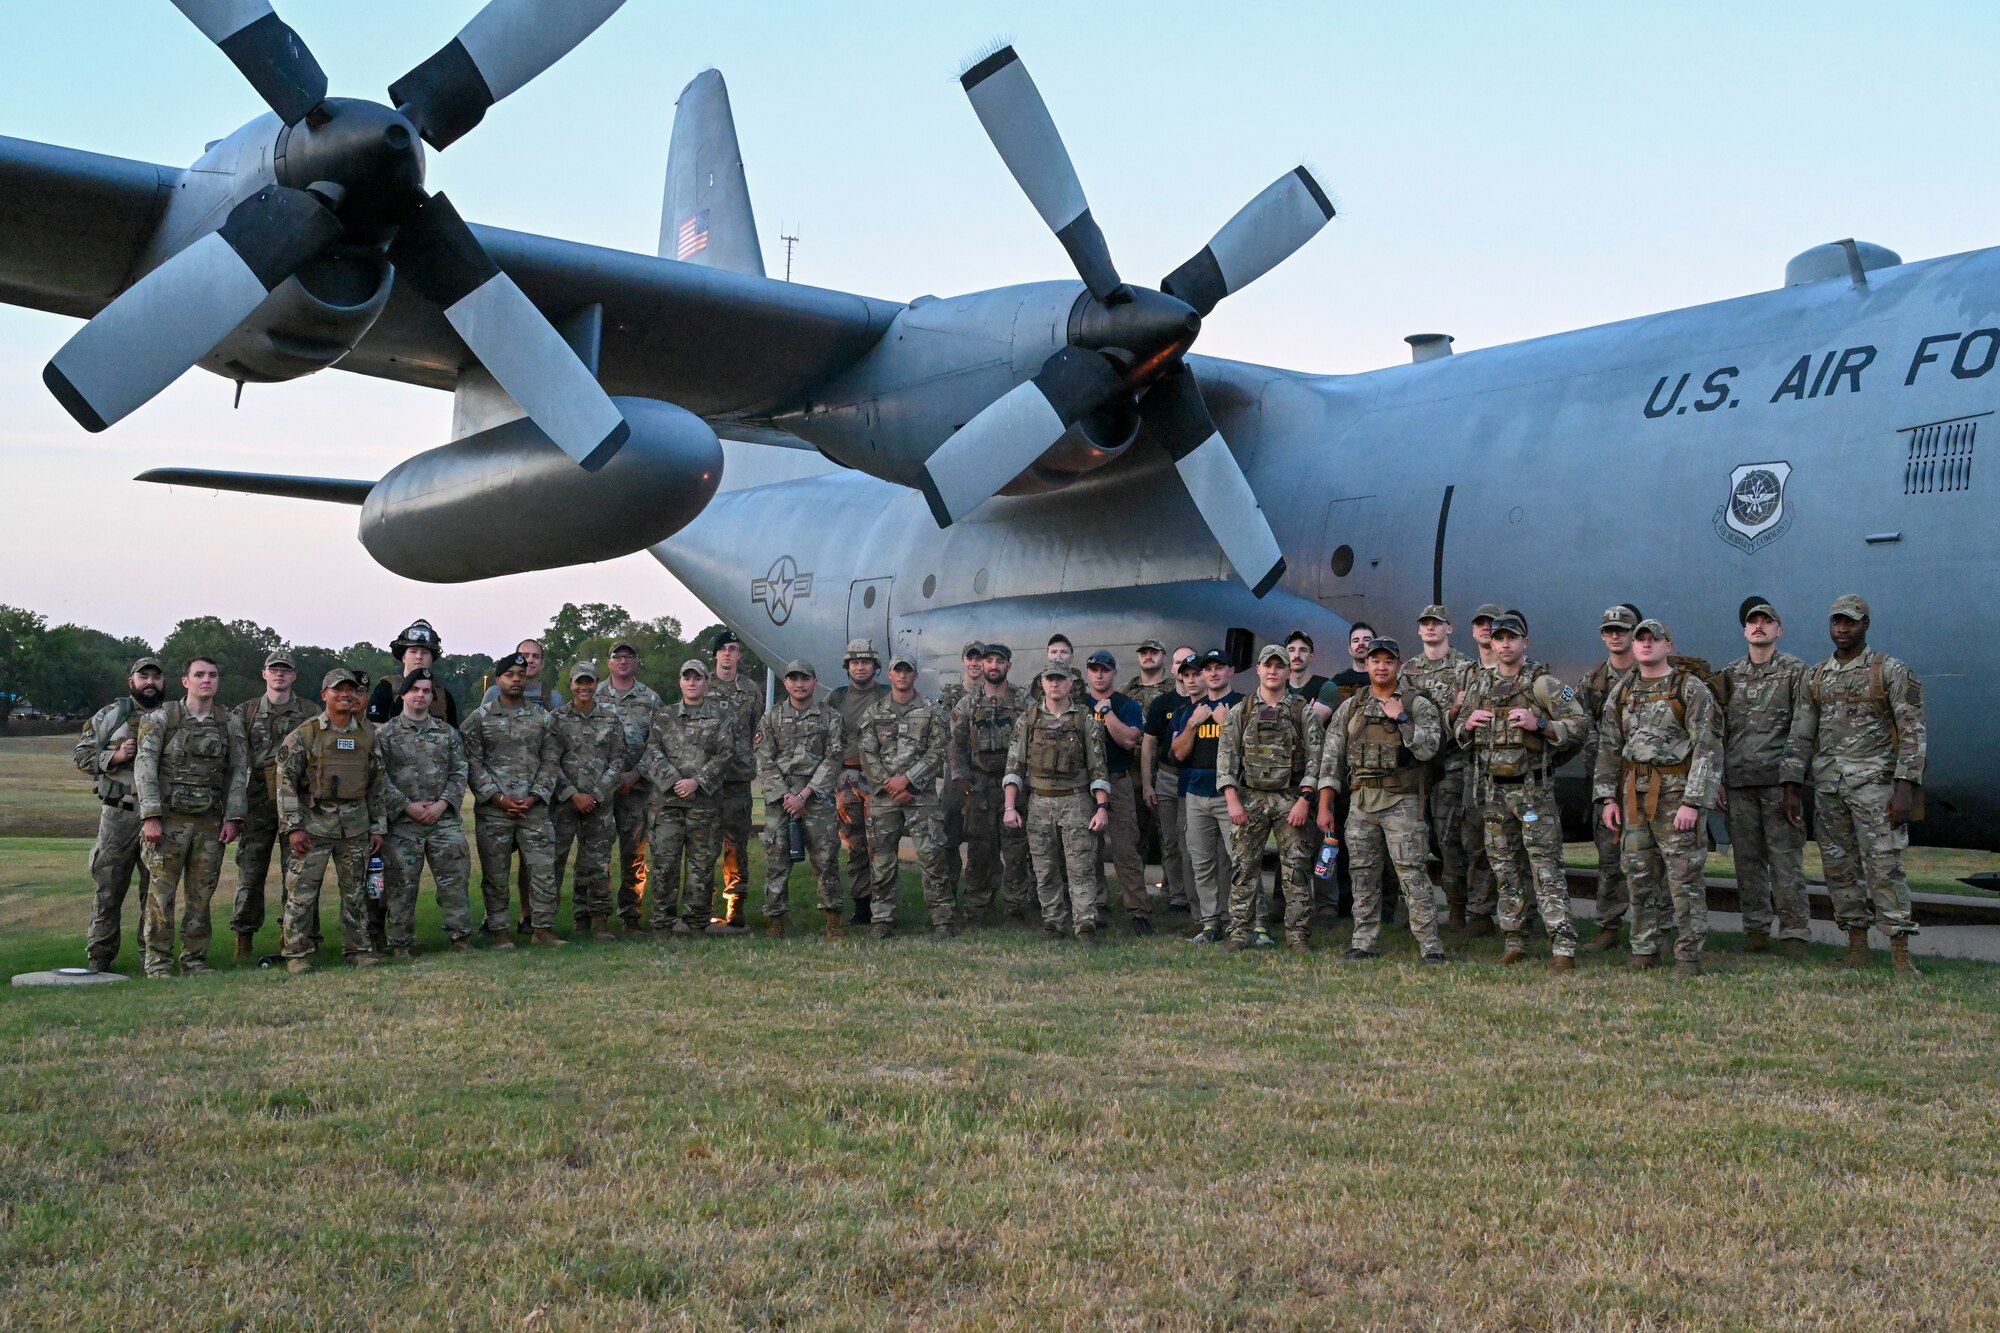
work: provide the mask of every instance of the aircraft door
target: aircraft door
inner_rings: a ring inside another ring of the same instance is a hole
[[[850,588],[847,620],[849,640],[866,638],[873,640],[877,652],[882,655],[885,668],[887,658],[897,647],[891,640],[890,628],[891,624],[890,607],[893,577],[881,577],[852,581]]]
[[[1337,498],[1329,504],[1321,543],[1316,597],[1324,606],[1350,622],[1366,616],[1368,591],[1380,581],[1375,577],[1382,565],[1383,551],[1379,530],[1381,504],[1378,495]]]

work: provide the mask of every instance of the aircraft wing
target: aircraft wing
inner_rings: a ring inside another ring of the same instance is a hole
[[[743,433],[785,438],[758,428],[763,414],[797,404],[811,387],[854,361],[879,339],[901,304],[644,255],[477,225],[474,229],[490,256],[552,321],[592,305],[603,307],[599,375],[608,393],[662,399],[723,424],[741,420]],[[0,301],[81,318],[93,316],[127,286],[166,200],[185,174],[181,170],[0,136]],[[408,284],[398,284],[376,325],[338,365],[342,369],[448,391],[473,358],[440,311]]]

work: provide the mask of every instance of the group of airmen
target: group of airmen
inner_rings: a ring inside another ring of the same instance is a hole
[[[1354,919],[1345,961],[1375,960],[1395,889],[1424,964],[1447,962],[1443,936],[1504,935],[1501,965],[1521,964],[1538,917],[1558,972],[1578,953],[1628,946],[1631,967],[1653,967],[1670,943],[1677,972],[1698,973],[1707,930],[1704,812],[1727,811],[1749,951],[1804,952],[1803,808],[1808,783],[1836,922],[1849,933],[1848,964],[1867,963],[1870,927],[1888,935],[1900,971],[1915,927],[1899,855],[1920,812],[1925,742],[1920,684],[1906,666],[1867,647],[1868,605],[1849,594],[1829,611],[1834,654],[1814,668],[1776,649],[1784,624],[1770,603],[1754,599],[1739,612],[1748,653],[1718,672],[1675,653],[1667,626],[1621,604],[1601,618],[1606,659],[1572,687],[1530,657],[1527,617],[1489,603],[1471,618],[1477,658],[1456,651],[1446,607],[1422,609],[1415,653],[1359,624],[1347,643],[1351,666],[1330,679],[1312,674],[1313,640],[1301,630],[1257,653],[1253,692],[1238,694],[1228,655],[1145,640],[1121,689],[1112,652],[1092,652],[1079,670],[1069,638],[1054,634],[1029,683],[1016,685],[1007,644],[966,643],[961,677],[924,696],[915,659],[850,641],[841,683],[825,692],[811,662],[786,662],[772,706],[740,672],[742,646],[730,631],[681,666],[672,700],[643,684],[633,643],[567,670],[568,698],[543,678],[542,645],[530,639],[494,662],[494,685],[465,719],[429,669],[442,648],[433,626],[418,620],[391,643],[402,669],[374,684],[342,667],[325,674],[316,709],[298,696],[289,653],[267,654],[263,693],[232,710],[219,706],[220,668],[201,656],[184,664],[182,699],[168,700],[158,658],[133,663],[129,694],[93,716],[75,750],[102,803],[87,962],[108,970],[119,951],[121,908],[136,870],[145,896],[139,938],[148,977],[206,972],[211,905],[227,844],[236,843],[235,952],[251,957],[274,851],[283,881],[282,965],[308,973],[319,950],[320,890],[330,865],[339,888],[342,957],[356,967],[412,956],[420,876],[429,867],[450,948],[558,946],[559,890],[572,864],[571,939],[691,937],[745,932],[753,787],[762,789],[766,932],[787,933],[793,865],[808,863],[826,936],[895,934],[900,845],[910,842],[932,936],[1007,919],[1037,920],[1048,936],[1097,943],[1111,929],[1111,877],[1130,933],[1154,934],[1143,850],[1157,838],[1165,909],[1190,916],[1193,944],[1307,951],[1316,920],[1344,911]],[[1586,756],[1600,859],[1595,935],[1580,944],[1570,911],[1553,775],[1576,753]],[[480,916],[469,898],[473,849],[480,866]],[[1278,874],[1265,891],[1264,851],[1274,841]],[[836,853],[845,845],[851,894],[843,891]]]

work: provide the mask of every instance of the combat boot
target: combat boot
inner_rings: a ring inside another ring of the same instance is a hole
[[[1227,953],[1247,952],[1254,947],[1249,940],[1232,935],[1221,943],[1221,951]]]
[[[459,938],[450,941],[449,950],[453,952],[473,952],[473,947],[469,939]]]
[[[1094,925],[1087,924],[1077,928],[1076,937],[1079,942],[1087,946],[1096,946],[1100,943],[1098,931]]]
[[[1514,966],[1525,960],[1526,956],[1525,942],[1523,936],[1518,932],[1508,932],[1505,936],[1504,949],[1498,960],[1500,966]]]
[[[893,924],[888,922],[873,923],[869,933],[871,938],[877,940],[885,940],[891,938],[894,933]]]
[[[1463,932],[1468,924],[1464,903],[1450,903],[1448,907],[1448,916],[1444,928],[1448,931]]]
[[[1770,934],[1766,931],[1746,930],[1739,952],[1746,954],[1766,953],[1770,947]]]
[[[1674,971],[1676,976],[1690,977],[1702,975],[1703,969],[1700,960],[1696,958],[1676,958],[1674,966]]]
[[[845,938],[846,933],[841,914],[839,909],[829,909],[824,912],[824,919],[823,937],[829,940],[841,940]]]
[[[611,929],[607,919],[596,919],[591,935],[592,940],[599,942],[617,942],[620,938],[618,934]]]
[[[1596,934],[1579,946],[1581,951],[1591,953],[1609,952],[1620,946],[1620,932],[1616,926],[1600,928]]]
[[[728,934],[741,934],[748,933],[748,928],[743,919],[742,894],[724,894],[725,909],[723,916],[710,918],[709,927],[710,932]]]
[[[786,917],[783,913],[778,915],[767,917],[765,932],[766,938],[783,938],[786,931]]]
[[[301,957],[296,957],[286,960],[286,969],[289,974],[296,975],[302,975],[311,973],[315,970],[313,965],[308,959]]]
[[[407,947],[398,947],[390,950],[389,957],[394,960],[403,961],[412,960],[414,956],[412,948]]]
[[[530,936],[531,942],[539,946],[550,947],[564,947],[567,942],[557,936],[552,932],[544,928],[534,928]]]
[[[245,932],[238,932],[235,937],[234,958],[243,959],[251,957],[253,952],[254,934]]]
[[[1779,951],[1785,959],[1797,960],[1806,959],[1809,955],[1809,946],[1808,941],[1794,938],[1789,938],[1782,941],[1779,946]]]
[[[494,950],[514,950],[517,946],[504,929],[500,931],[488,931],[488,948]]]
[[[382,960],[376,953],[357,953],[346,960],[350,966],[358,968],[372,968],[382,965]]]
[[[1891,939],[1892,964],[1895,972],[1902,975],[1917,976],[1922,975],[1909,956],[1907,936],[1898,936]]]
[[[1868,928],[1848,929],[1848,947],[1836,965],[1844,968],[1853,969],[1867,966],[1871,960],[1871,955],[1868,940]]]
[[[1659,962],[1656,954],[1634,954],[1628,958],[1626,965],[1629,970],[1640,971],[1649,970],[1655,968]]]
[[[941,924],[934,927],[931,933],[931,939],[938,941],[946,941],[952,938],[954,933],[952,927],[948,925]]]
[[[572,930],[573,936],[580,939],[590,937],[593,919],[589,914],[575,914],[572,921]]]
[[[1294,933],[1287,935],[1285,947],[1288,952],[1300,954],[1307,954],[1311,952],[1308,937]]]
[[[1575,967],[1575,961],[1572,955],[1553,955],[1549,961],[1547,970],[1553,973],[1572,972]]]
[[[1493,920],[1490,916],[1474,915],[1469,917],[1464,929],[1464,935],[1468,938],[1475,938],[1491,936],[1497,933]]]

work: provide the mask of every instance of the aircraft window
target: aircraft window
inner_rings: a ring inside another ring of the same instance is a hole
[[[1331,571],[1337,577],[1345,577],[1351,572],[1354,562],[1354,552],[1350,546],[1343,544],[1335,549],[1331,558]]]
[[[977,571],[974,581],[974,590],[976,594],[985,595],[989,585],[989,575],[988,570],[982,568]]]
[[[936,591],[937,581],[935,574],[925,576],[922,586],[922,594],[925,599],[930,599]]]
[[[872,608],[876,601],[876,587],[870,586],[864,589],[862,603],[864,608]]]

